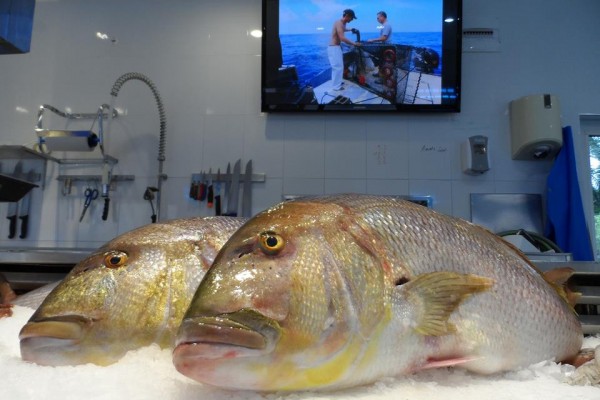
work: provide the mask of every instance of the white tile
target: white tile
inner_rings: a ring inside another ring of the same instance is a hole
[[[324,195],[324,179],[295,178],[286,178],[283,182],[283,195]]]
[[[495,193],[522,193],[541,194],[545,196],[547,186],[545,181],[495,181]]]
[[[452,204],[453,210],[452,215],[462,218],[466,220],[470,220],[471,213],[470,196],[473,193],[495,193],[495,184],[492,182],[481,180],[473,179],[471,180],[462,180],[452,181]]]
[[[366,122],[367,136],[367,177],[370,179],[407,179],[409,175],[409,147],[407,123],[404,119],[398,118],[379,118],[375,120],[370,120]]]
[[[125,116],[114,119],[110,128],[110,135],[107,135],[105,149],[107,153],[120,160],[114,169],[114,174],[121,174],[141,176],[156,176],[158,172],[158,166],[159,126],[158,115],[155,120],[141,116]]]
[[[118,217],[119,211],[118,198],[110,198],[108,217],[106,221],[102,220],[102,216],[104,204],[104,199],[99,198],[95,201],[93,201],[84,217],[83,221],[79,222],[78,231],[78,237],[77,241],[78,247],[94,247],[106,242],[118,235]],[[83,200],[80,205],[83,207]]]
[[[199,172],[203,167],[205,131],[205,116],[197,114],[182,114],[171,120],[168,124],[167,128],[164,170],[169,177],[189,177],[190,174]]]
[[[410,179],[450,179],[452,175],[452,154],[455,148],[452,143],[443,132],[428,133],[416,132],[411,132],[409,140],[409,175]]]
[[[223,115],[244,114],[246,110],[246,103],[248,87],[246,83],[247,78],[245,62],[239,62],[245,60],[242,58],[234,57],[230,54],[224,55],[218,54],[211,57],[207,64],[207,74],[202,78],[207,80],[206,96],[211,100],[207,105],[205,112],[210,115],[214,114]]]
[[[367,184],[366,179],[325,179],[325,194],[348,193],[366,193],[367,189]]]
[[[215,174],[220,167],[221,172],[225,172],[228,161],[233,166],[236,160],[242,157],[244,145],[244,116],[239,116],[208,115],[204,117],[204,129],[203,162],[202,166],[204,170],[212,169]],[[242,174],[245,163],[248,160],[242,160]]]
[[[257,183],[252,186],[252,213],[254,215],[275,205],[282,201],[283,189],[283,180],[280,178],[272,178],[263,183]]]
[[[144,200],[143,196],[147,186],[158,187],[156,176],[144,177],[135,177],[135,181],[120,181],[113,184],[110,194],[110,211],[108,220],[116,224],[117,228],[117,234],[121,234],[132,229],[147,224],[151,222],[152,209],[148,201]],[[163,182],[161,189],[161,197],[168,191],[168,180]],[[159,195],[156,193],[154,203],[156,208]]]
[[[377,195],[409,195],[409,181],[405,179],[406,180],[394,179],[368,179],[367,182],[367,193]]]
[[[245,66],[247,79],[246,80],[246,94],[245,105],[246,103],[245,114],[252,115],[260,114],[261,108],[261,63],[260,48],[258,53],[241,57]]]
[[[409,184],[409,194],[416,196],[432,196],[432,208],[437,211],[441,212],[448,215],[452,215],[453,210],[452,207],[452,185],[451,181],[435,180],[411,180]]]
[[[191,180],[190,178],[174,178],[168,180],[163,187],[163,196],[161,199],[161,219],[165,220],[179,218],[214,215],[214,208],[208,209],[206,201],[202,202],[190,198],[189,195]],[[144,204],[143,208],[148,210],[148,215],[150,215],[150,205]]]
[[[243,128],[244,136],[244,143],[243,158],[247,160],[253,159],[253,169],[255,173],[265,173],[267,181],[273,178],[282,178],[284,167],[284,131],[285,123],[283,119],[266,114],[244,116]]]
[[[329,178],[366,179],[366,138],[365,125],[362,119],[337,117],[338,118],[328,118],[326,122],[325,147],[325,177]]]
[[[286,118],[285,125],[284,154],[284,178],[324,178],[325,174],[325,125],[324,121],[321,117],[309,116],[302,116],[306,118],[294,117]]]
[[[83,202],[82,203],[83,193],[77,188],[73,187],[70,195],[66,196],[59,195],[61,198],[54,196],[55,202],[45,201],[44,208],[47,210],[43,222],[40,227],[40,240],[55,240],[65,242],[76,242],[79,238],[79,219],[82,212]]]
[[[518,181],[528,180],[535,181],[541,181],[545,180],[552,167],[553,163],[552,161],[529,161],[513,160],[508,157],[499,157],[496,163],[495,171],[496,179],[503,181],[515,180]]]

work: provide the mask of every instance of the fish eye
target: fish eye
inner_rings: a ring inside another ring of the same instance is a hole
[[[279,235],[272,231],[268,231],[260,234],[259,243],[261,249],[265,254],[269,255],[273,255],[277,254],[282,250],[285,245],[284,239]]]
[[[128,258],[127,254],[123,252],[110,252],[105,254],[104,260],[104,264],[109,268],[118,268],[124,265],[126,262]]]

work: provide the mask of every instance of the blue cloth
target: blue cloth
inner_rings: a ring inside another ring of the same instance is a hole
[[[577,174],[573,136],[571,126],[563,127],[563,146],[556,158],[547,180],[547,219],[546,236],[557,244],[562,250],[573,254],[573,259],[579,261],[593,261],[594,257],[590,238],[586,223],[581,194]]]

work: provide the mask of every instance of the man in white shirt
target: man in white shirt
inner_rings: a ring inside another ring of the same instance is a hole
[[[387,20],[387,15],[385,11],[381,11],[377,13],[377,20],[380,24],[382,28],[381,27],[380,37],[367,40],[369,42],[375,42],[390,43],[390,39],[392,34],[392,28],[391,24]]]

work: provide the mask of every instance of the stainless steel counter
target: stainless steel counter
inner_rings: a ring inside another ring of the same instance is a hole
[[[60,264],[75,264],[91,253],[94,249],[59,248],[24,248],[0,248],[0,264],[37,264],[50,266]]]
[[[538,262],[534,261],[534,263],[541,271],[546,271],[557,268],[568,267],[575,269],[577,275],[600,275],[600,262],[582,261],[571,261],[549,262]]]
[[[89,255],[96,249],[64,248],[24,248],[0,248],[0,272],[5,275],[13,288],[18,291],[25,291],[33,289],[48,283],[62,279],[77,263]]]

